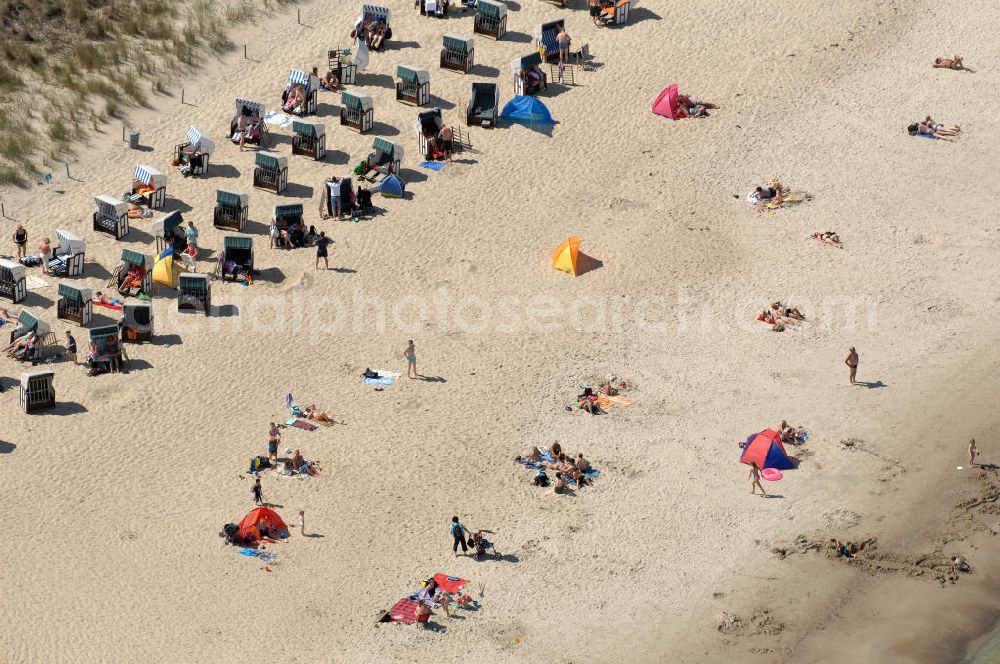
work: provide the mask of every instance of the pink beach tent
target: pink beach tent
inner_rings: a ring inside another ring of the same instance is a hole
[[[664,89],[653,104],[652,109],[653,113],[672,119],[678,119],[686,116],[681,109],[678,100],[679,96],[678,89],[678,85],[675,83]]]

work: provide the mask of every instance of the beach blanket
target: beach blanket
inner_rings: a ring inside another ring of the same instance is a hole
[[[416,612],[417,602],[409,598],[405,598],[400,600],[390,609],[389,613],[391,621],[406,624],[412,624],[416,622]]]
[[[294,119],[289,116],[276,110],[271,110],[264,115],[263,120],[266,124],[283,128],[291,127]]]
[[[401,377],[401,373],[399,372],[388,371],[388,370],[378,369],[374,371],[381,377],[387,376],[392,378],[397,379]]]
[[[43,288],[49,284],[45,280],[33,275],[28,275],[26,278],[26,288],[29,290],[33,290]]]
[[[588,478],[592,481],[600,476],[600,471],[594,468],[590,468],[582,474]],[[564,476],[567,483],[572,486],[576,486],[576,482],[574,479],[567,476]]]
[[[95,306],[100,306],[108,309],[120,311],[122,310],[122,306],[118,305],[110,304],[94,300],[92,303]]]
[[[432,161],[425,161],[418,164],[418,166],[423,168],[437,172],[440,172],[447,164],[446,162]]]
[[[620,396],[612,396],[607,399],[612,403],[617,406],[623,407],[627,407],[635,404],[637,402],[635,400]]]
[[[309,422],[295,418],[292,418],[288,420],[287,419],[286,424],[290,426],[308,431],[312,431],[317,430],[318,426]]]
[[[449,593],[456,594],[460,592],[463,587],[469,583],[469,581],[458,577],[449,576],[439,573],[434,575],[434,579],[437,583],[439,588]]]
[[[247,547],[239,550],[239,554],[247,557],[256,558],[266,563],[274,560],[276,556],[276,553],[263,550],[259,550],[251,547]]]
[[[364,384],[369,385],[392,385],[394,380],[392,376],[382,376],[378,378],[364,378],[363,380]]]

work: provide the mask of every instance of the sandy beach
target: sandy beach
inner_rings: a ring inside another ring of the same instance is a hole
[[[289,188],[280,196],[252,187],[254,151],[241,152],[226,136],[236,96],[278,107],[289,68],[324,68],[328,49],[347,46],[362,3],[303,2],[232,33],[235,50],[180,76],[123,123],[141,132],[141,150],[128,149],[120,123],[105,125],[49,183],[1,190],[0,256],[12,256],[15,224],[29,231],[29,251],[61,227],[87,239],[87,270],[74,284],[103,290],[124,249],[155,253],[149,220],[137,220],[121,242],[91,231],[94,196],[126,191],[137,163],[168,173],[166,211],[179,210],[200,228],[200,272],[211,271],[226,232],[211,226],[216,189],[247,191],[257,274],[253,285],[213,282],[214,316],[182,315],[169,288],[153,295],[156,339],[128,347],[132,371],[95,377],[65,361],[54,363],[56,408],[26,415],[18,406],[19,362],[0,357],[0,484],[11,532],[0,576],[0,662],[235,662],[262,655],[293,662],[402,662],[471,659],[506,662],[961,662],[998,621],[997,468],[965,468],[967,439],[978,439],[982,464],[1000,464],[996,411],[999,222],[992,201],[997,183],[1000,43],[991,36],[1000,6],[979,0],[958,7],[880,0],[809,4],[639,1],[624,27],[595,28],[581,0],[567,8],[536,0],[508,2],[508,36],[498,42],[476,35],[476,68],[468,75],[438,69],[443,34],[472,34],[471,12],[425,18],[406,1],[391,0],[393,39],[351,89],[373,97],[375,128],[364,136],[339,125],[340,94],[320,92],[318,120],[326,124],[328,156],[322,162],[291,155],[290,130],[275,129],[272,149],[289,157]],[[597,66],[540,94],[558,124],[546,133],[515,125],[469,129],[473,147],[436,173],[419,166],[414,107],[394,101],[396,65],[425,67],[446,122],[462,124],[472,81],[498,82],[501,106],[514,95],[509,62],[532,51],[535,25],[562,16],[576,47],[586,42]],[[262,475],[263,496],[291,526],[304,509],[310,538],[293,528],[269,565],[239,555],[216,534],[253,508],[248,460],[266,452],[268,422],[286,420],[285,394],[348,423],[311,431],[284,429],[282,444],[323,465],[317,478]],[[348,175],[377,135],[404,145],[405,199],[375,198],[380,214],[359,222],[318,218],[324,178]],[[375,621],[435,572],[467,579],[479,610],[434,615],[437,631]],[[788,450],[798,465],[754,497],[737,443],[784,420],[808,430],[809,441]],[[571,496],[545,495],[513,457],[556,442],[601,470],[600,478]],[[332,238],[329,271],[314,269],[315,249],[271,249],[268,236],[273,205],[303,202],[307,221]],[[204,129],[218,145],[207,177],[182,178],[169,162],[190,124]],[[721,106],[706,118],[674,121],[651,113],[652,102],[669,84]],[[596,385],[612,373],[635,403],[594,417],[574,408],[580,385]],[[86,330],[55,318],[58,279],[27,269],[45,282],[18,305],[84,343]],[[454,514],[473,530],[489,529],[500,559],[453,557],[448,525]],[[743,198],[775,177],[808,200],[761,214]],[[574,277],[551,268],[550,252],[568,236],[580,236],[589,271]],[[365,368],[406,373],[403,349],[413,338],[423,380],[400,379],[378,391],[361,381]],[[778,334],[753,318],[776,299],[800,307],[807,320]],[[963,129],[955,143],[908,136],[905,126],[928,115]],[[872,557],[846,561],[800,544],[876,539]],[[975,73],[932,69],[933,59],[958,51]],[[976,573],[951,576],[939,563],[952,554],[967,558]],[[851,345],[860,352],[859,385],[850,386],[844,358]],[[836,230],[845,249],[821,245],[811,235]],[[95,319],[111,323],[116,312],[95,309]]]

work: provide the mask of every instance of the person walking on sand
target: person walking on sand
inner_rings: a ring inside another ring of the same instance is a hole
[[[20,260],[26,256],[26,247],[28,239],[28,235],[22,224],[18,224],[13,234],[12,238],[16,246],[17,252],[17,259]]]
[[[77,342],[68,329],[66,332],[66,343],[65,345],[68,357],[74,364],[78,364],[77,351]]]
[[[407,378],[418,378],[414,340],[409,340],[403,354],[403,355],[407,362]]]
[[[328,257],[328,245],[333,241],[325,236],[325,232],[321,231],[315,241],[317,250],[315,268],[318,269],[320,259],[322,258],[326,270],[329,270]]]
[[[261,481],[259,476],[257,476],[252,487],[252,492],[254,499],[256,505],[264,505],[264,502],[262,498],[262,492]]]
[[[305,535],[304,524],[305,523],[304,510],[299,510],[299,516],[300,534],[304,536]]]
[[[976,442],[974,438],[969,440],[968,448],[969,460],[968,465],[971,467],[976,465],[975,461],[980,452],[977,448]]]
[[[559,62],[560,68],[564,67],[568,59],[571,37],[563,28],[557,28],[557,33],[556,40],[559,50]]]
[[[464,554],[468,555],[468,549],[466,541],[468,538],[468,532],[464,524],[460,521],[458,516],[453,516],[449,531],[453,538],[453,552],[456,558],[458,555],[457,550],[460,545]]]
[[[752,494],[756,494],[756,489],[760,487],[761,494],[765,496],[767,495],[761,484],[760,480],[761,476],[760,469],[756,463],[757,462],[751,462],[751,467],[749,476],[752,481]]]
[[[849,348],[849,353],[845,359],[845,363],[849,368],[849,381],[851,385],[856,384],[856,374],[859,361],[859,356],[854,346]]]

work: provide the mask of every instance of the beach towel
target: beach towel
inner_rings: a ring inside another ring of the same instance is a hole
[[[446,162],[432,161],[425,161],[418,164],[418,166],[423,168],[437,172],[440,172],[447,164]]]
[[[382,376],[378,378],[364,378],[363,380],[364,384],[369,385],[392,385],[394,379],[390,376]]]
[[[405,598],[400,600],[390,609],[389,613],[391,621],[403,624],[412,624],[416,622],[416,612],[417,602],[409,598]]]
[[[98,306],[113,310],[121,311],[123,307],[119,305],[109,304],[95,300],[91,303],[95,306]]]
[[[247,557],[256,558],[266,563],[274,560],[276,556],[276,553],[263,550],[259,550],[251,547],[247,547],[239,550],[239,554]]]
[[[283,128],[291,127],[294,119],[276,110],[271,110],[264,115],[263,120],[266,124]]]
[[[292,418],[288,420],[287,419],[286,424],[293,427],[309,431],[315,431],[318,427],[318,426],[303,420]]]
[[[612,396],[607,398],[617,406],[626,407],[636,404],[635,400],[620,396]]]
[[[449,576],[439,573],[434,575],[434,579],[442,590],[454,594],[459,593],[463,587],[469,583],[469,581],[458,577]]]
[[[582,474],[588,478],[592,481],[600,476],[600,471],[594,468],[590,468]],[[576,486],[576,481],[572,478],[567,476],[564,476],[567,483],[572,486]]]
[[[397,379],[401,377],[401,372],[396,372],[379,369],[374,371],[381,377],[391,377]]]

